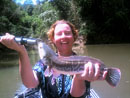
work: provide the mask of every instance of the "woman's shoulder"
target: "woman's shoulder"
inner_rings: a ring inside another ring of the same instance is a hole
[[[44,71],[46,69],[46,65],[44,65],[44,63],[40,60],[37,62],[36,63],[33,68],[33,70],[37,71],[38,72]]]

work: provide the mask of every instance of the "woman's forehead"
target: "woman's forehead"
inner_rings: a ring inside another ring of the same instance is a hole
[[[67,24],[57,24],[55,28],[55,32],[59,32],[64,30],[69,31],[71,31],[71,29],[69,25]]]

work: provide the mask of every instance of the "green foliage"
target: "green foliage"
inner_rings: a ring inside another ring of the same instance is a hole
[[[44,2],[44,4],[42,5],[38,5],[34,8],[33,12],[33,16],[34,20],[33,19],[32,26],[33,32],[35,32],[34,36],[38,37],[42,37],[46,36],[46,33],[50,27],[52,23],[53,23],[57,20],[59,19],[58,13],[59,12],[55,10],[52,5],[48,2]]]
[[[102,43],[119,43],[130,42],[128,36],[130,36],[130,28],[129,30],[130,24],[130,20],[129,16],[130,12],[130,7],[127,6],[130,4],[129,0],[94,0],[77,0],[76,3],[81,9],[80,8],[80,13],[82,21],[87,24],[85,28],[82,29],[85,31],[86,31],[87,42],[90,43],[97,43],[95,44]]]
[[[130,6],[129,8],[130,1],[128,0],[52,0],[50,1],[46,0],[42,3],[39,3],[39,5],[16,5],[13,1],[9,0],[1,0],[0,7],[0,13],[1,11],[0,18],[0,34],[2,34],[6,32],[9,32],[17,36],[37,37],[41,38],[46,36],[46,33],[50,27],[52,23],[53,23],[57,20],[62,19],[68,20],[69,21],[76,25],[76,26],[79,30],[79,34],[85,36],[83,37],[87,38],[87,43],[97,43],[95,44],[102,43],[115,43],[130,42],[129,38],[130,34],[130,17],[129,19],[130,11]]]
[[[17,6],[13,1],[7,0],[2,0],[3,3],[0,5],[0,9],[1,13],[0,18],[0,34],[4,34],[5,32],[9,32],[16,35],[23,35],[27,33],[29,31],[27,27],[24,27],[24,25],[21,25],[24,23],[20,20],[22,20],[22,16],[23,18],[26,12],[21,11],[20,7]]]
[[[68,12],[70,9],[69,1],[70,2],[69,0],[52,0],[54,1],[50,3],[52,4],[54,8],[57,8],[55,9],[59,11],[60,19],[64,19],[67,20],[68,16]]]

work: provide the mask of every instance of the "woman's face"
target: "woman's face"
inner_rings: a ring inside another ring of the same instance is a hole
[[[74,41],[74,39],[71,28],[70,27],[68,24],[59,24],[57,25],[56,26],[54,32],[54,37],[53,42],[56,46],[58,50],[58,52],[66,54],[65,53],[67,54],[65,55],[72,55],[68,53],[72,53],[72,48]]]

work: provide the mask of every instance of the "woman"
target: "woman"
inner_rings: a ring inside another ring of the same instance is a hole
[[[13,39],[14,39],[14,36],[7,33],[7,34],[0,39],[0,42],[9,48],[17,51],[19,55],[19,69],[21,76],[23,84],[28,88],[35,88],[39,86],[40,86],[42,93],[43,97],[52,98],[61,98],[82,97],[89,96],[90,82],[98,80],[104,80],[106,76],[107,72],[105,71],[101,74],[99,68],[100,70],[100,65],[97,63],[93,65],[95,65],[95,69],[93,66],[91,62],[88,62],[85,66],[84,72],[81,74],[77,74],[73,76],[65,75],[61,75],[55,80],[55,84],[53,85],[52,86],[51,81],[52,77],[45,77],[44,74],[43,74],[46,69],[46,65],[42,64],[40,61],[35,65],[33,71],[32,69],[28,55],[28,54],[24,46],[16,43]],[[63,20],[58,20],[60,21],[57,21],[53,24],[52,25],[50,29],[47,33],[49,38],[56,47],[58,56],[66,56],[77,55],[72,51],[72,47],[74,42],[78,36],[78,32],[74,26],[74,25],[67,21]]]

